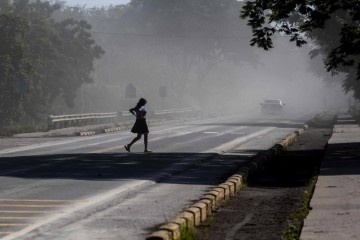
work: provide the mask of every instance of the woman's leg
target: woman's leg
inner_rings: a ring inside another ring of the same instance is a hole
[[[151,152],[148,148],[148,133],[145,133],[144,136],[144,144],[145,148],[144,152]]]
[[[137,136],[131,141],[132,142],[126,145],[128,149],[126,150],[130,151],[130,147],[137,141],[142,138],[141,137],[142,134],[138,133],[137,132]]]

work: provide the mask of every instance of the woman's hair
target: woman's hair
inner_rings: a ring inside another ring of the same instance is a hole
[[[136,107],[137,108],[139,108],[143,106],[147,103],[147,100],[143,98],[140,98],[140,99],[137,104]]]

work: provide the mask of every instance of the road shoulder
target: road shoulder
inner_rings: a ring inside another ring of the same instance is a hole
[[[360,207],[359,203],[360,197],[360,130],[359,125],[349,124],[345,124],[345,122],[352,123],[345,117],[340,117],[334,127],[334,133],[329,142],[325,156],[320,168],[319,176],[315,191],[312,199],[310,205],[312,209],[305,221],[300,240],[307,240],[313,239],[320,240],[324,239],[328,240],[347,239],[358,239],[360,235],[360,230],[358,227],[360,224]]]
[[[234,198],[226,202],[212,217],[207,223],[202,225],[196,229],[196,234],[195,239],[224,239],[228,240],[233,239],[247,238],[256,239],[280,239],[293,220],[295,212],[301,207],[302,199],[309,183],[313,176],[321,158],[328,140],[331,135],[331,129],[308,129],[301,135],[297,139],[293,144],[289,146],[286,152],[280,157],[268,162],[265,167],[249,178],[248,186],[237,193]]]

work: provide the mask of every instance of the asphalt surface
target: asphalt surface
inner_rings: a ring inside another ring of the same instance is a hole
[[[84,137],[72,137],[52,139],[29,138],[18,141],[12,139],[13,147],[6,146],[7,139],[0,139],[0,182],[0,237],[6,239],[143,239],[160,224],[173,217],[183,208],[195,201],[212,186],[220,183],[260,151],[267,150],[290,133],[302,126],[309,117],[277,118],[272,117],[267,119],[218,119],[211,121],[196,121],[182,125],[162,126],[150,128],[150,148],[155,151],[150,154],[143,153],[143,143],[138,141],[129,154],[122,147],[135,136],[127,131]],[[32,144],[33,139],[38,139],[36,144]]]

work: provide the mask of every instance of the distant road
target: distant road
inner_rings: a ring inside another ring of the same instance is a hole
[[[182,209],[196,200],[212,186],[223,181],[259,151],[269,149],[287,135],[301,127],[309,117],[296,116],[291,118],[282,118],[270,117],[263,119],[226,118],[209,121],[195,121],[180,125],[152,127],[149,137],[150,141],[149,146],[155,152],[148,154],[143,152],[143,144],[142,139],[132,147],[132,153],[127,153],[123,147],[135,136],[127,131],[109,134],[102,134],[89,137],[76,137],[62,138],[55,141],[39,141],[35,144],[24,144],[20,147],[0,148],[0,239],[32,239],[43,240],[72,239],[76,240],[89,239],[143,239],[157,226],[172,218]]]

